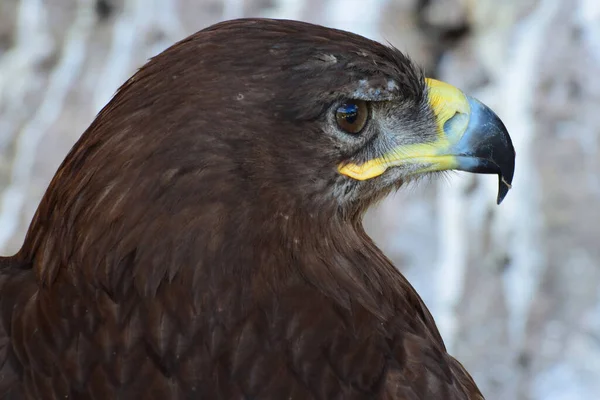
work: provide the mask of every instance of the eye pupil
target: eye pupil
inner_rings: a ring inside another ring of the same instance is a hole
[[[345,121],[351,124],[355,123],[358,113],[358,106],[355,104],[345,104],[339,108],[337,112],[341,114],[340,116],[345,119]]]
[[[336,113],[336,119],[339,127],[347,133],[355,134],[360,132],[366,124],[368,116],[368,108],[366,102],[358,100],[348,100],[337,108]]]

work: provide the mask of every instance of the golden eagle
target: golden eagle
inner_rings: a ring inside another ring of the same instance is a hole
[[[470,375],[446,350],[433,319],[415,290],[366,235],[360,222],[367,207],[404,183],[433,172],[452,169],[499,174],[499,202],[508,191],[513,176],[515,152],[503,123],[486,106],[449,85],[426,77],[398,50],[350,33],[300,22],[263,19],[242,19],[216,24],[179,42],[151,60],[127,81],[77,142],[56,173],[35,214],[22,247],[16,255],[0,259],[0,394],[7,399],[482,399]]]

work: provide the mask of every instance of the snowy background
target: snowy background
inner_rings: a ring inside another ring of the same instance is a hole
[[[559,400],[600,398],[600,0],[97,0],[0,0],[0,254],[12,254],[20,247],[28,224],[43,192],[66,153],[123,81],[148,59],[177,40],[220,20],[246,16],[265,16],[305,20],[352,31],[371,38],[389,42],[412,56],[429,74],[453,83],[491,106],[501,116],[512,135],[517,154],[517,168],[512,190],[501,207],[495,205],[496,177],[456,173],[446,179],[407,188],[372,210],[366,221],[369,232],[417,288],[432,311],[451,352],[469,368],[488,399]]]

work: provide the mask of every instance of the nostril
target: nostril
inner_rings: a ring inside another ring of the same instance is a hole
[[[460,112],[456,111],[455,114],[444,123],[443,128],[444,132],[449,139],[463,134],[467,127],[469,119],[469,116],[465,113]]]

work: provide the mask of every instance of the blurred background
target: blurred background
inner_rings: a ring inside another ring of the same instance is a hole
[[[434,314],[451,353],[465,364],[488,399],[600,399],[600,0],[92,0],[0,0],[0,255],[16,253],[43,192],[67,152],[120,85],[150,57],[193,32],[224,19],[252,16],[298,19],[352,31],[380,41],[387,41],[411,56],[428,74],[456,85],[491,106],[504,121],[512,135],[517,154],[517,168],[512,190],[501,207],[495,205],[497,177],[454,173],[447,178],[408,187],[371,210],[364,223],[373,237],[414,285]]]

